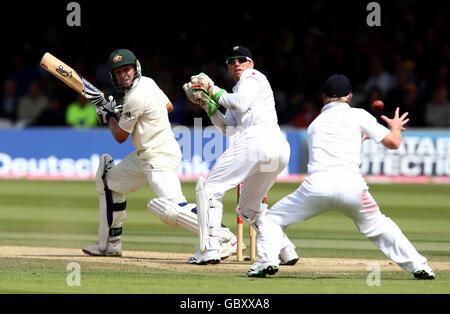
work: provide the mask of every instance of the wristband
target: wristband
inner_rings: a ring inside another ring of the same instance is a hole
[[[220,89],[218,92],[211,96],[212,99],[217,103],[219,103],[219,100],[222,95],[222,94],[226,92],[224,89]]]
[[[211,102],[208,102],[208,106],[207,115],[210,117],[217,113],[217,107],[216,103],[212,102],[214,101],[209,101]]]
[[[108,112],[106,115],[106,122],[109,123],[109,119],[112,117],[116,117],[115,113],[111,112]]]

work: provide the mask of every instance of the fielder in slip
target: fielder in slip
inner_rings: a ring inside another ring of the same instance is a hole
[[[435,275],[427,263],[426,258],[420,255],[395,223],[383,214],[369,192],[368,187],[359,170],[361,142],[368,137],[390,149],[398,149],[402,140],[401,132],[408,121],[406,112],[400,117],[398,107],[393,118],[381,117],[386,123],[389,129],[379,124],[375,118],[363,109],[351,108],[352,90],[350,82],[345,76],[337,74],[330,77],[324,85],[324,105],[319,116],[312,122],[307,131],[307,139],[309,151],[308,176],[296,191],[277,202],[259,222],[259,229],[262,236],[257,241],[258,260],[246,274],[250,277],[264,277],[278,266],[278,252],[283,243],[284,228],[292,224],[300,222],[330,210],[338,210],[353,220],[361,233],[367,237],[389,258],[405,270],[413,273],[416,279],[434,279]]]
[[[108,60],[108,68],[114,88],[124,94],[123,103],[119,107],[110,95],[108,103],[97,107],[97,112],[100,122],[107,123],[112,134],[118,143],[123,143],[131,133],[131,140],[136,149],[116,165],[110,155],[102,154],[96,176],[96,187],[99,197],[99,227],[98,231],[99,241],[95,244],[82,249],[85,254],[97,256],[122,256],[121,238],[122,226],[126,216],[126,195],[135,191],[148,183],[158,197],[149,201],[147,205],[148,211],[154,214],[164,223],[198,233],[198,222],[195,204],[188,204],[182,192],[177,170],[181,159],[181,150],[171,130],[168,114],[173,108],[169,99],[151,78],[142,75],[139,61],[131,51],[124,49],[113,51]],[[220,257],[224,258],[237,252],[232,243],[236,243],[236,237],[226,228],[218,228]]]
[[[260,72],[255,69],[250,50],[241,46],[236,46],[229,51],[226,62],[228,69],[236,84],[233,88],[233,93],[228,93],[216,86],[210,78],[204,74],[191,77],[191,81],[182,87],[190,101],[199,105],[206,110],[214,125],[226,136],[233,135],[230,146],[217,160],[210,171],[206,179],[200,178],[196,187],[199,228],[200,247],[195,256],[189,259],[190,264],[214,264],[220,262],[220,239],[217,235],[217,230],[221,224],[223,209],[222,199],[226,191],[236,187],[242,181],[243,185],[240,195],[239,205],[236,209],[240,216],[244,217],[249,223],[257,227],[259,218],[264,215],[267,209],[267,204],[261,203],[264,197],[275,182],[277,176],[287,165],[290,153],[290,147],[279,128],[272,89],[266,77]],[[292,244],[285,235],[283,245],[277,252],[285,258],[284,262],[297,261],[298,257]],[[227,109],[225,115],[217,109],[220,105]]]

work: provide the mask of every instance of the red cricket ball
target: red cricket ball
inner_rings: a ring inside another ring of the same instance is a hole
[[[376,100],[372,102],[372,108],[375,112],[379,112],[383,110],[384,106],[384,103],[380,100]]]

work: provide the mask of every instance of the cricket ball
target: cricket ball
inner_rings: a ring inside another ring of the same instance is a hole
[[[376,100],[372,102],[372,107],[373,111],[378,112],[382,111],[384,107],[384,103],[380,100]]]

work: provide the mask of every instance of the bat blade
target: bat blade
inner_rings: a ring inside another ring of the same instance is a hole
[[[72,68],[51,54],[47,52],[42,58],[40,63],[42,68],[43,68],[53,75],[59,79],[74,90],[85,97],[89,100],[96,105],[100,105],[106,103],[103,92],[98,89],[81,75]]]

